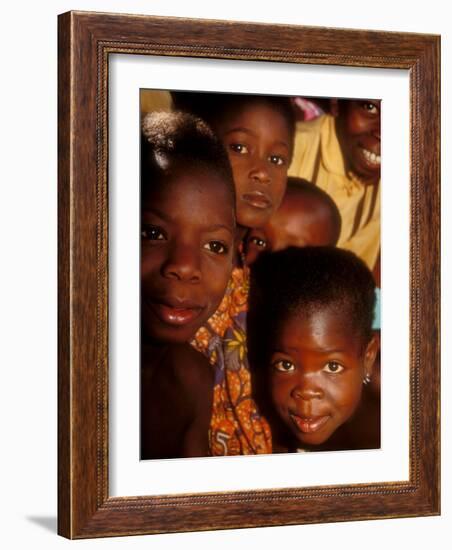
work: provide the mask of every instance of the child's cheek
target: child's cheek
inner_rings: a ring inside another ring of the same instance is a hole
[[[158,266],[163,264],[164,260],[162,256],[162,251],[157,247],[147,243],[141,247],[141,255],[140,270],[142,279],[150,278],[155,272]]]
[[[241,185],[243,181],[247,178],[248,174],[248,164],[245,156],[239,156],[235,155],[229,157],[231,165],[233,175],[234,183],[236,187]]]
[[[228,256],[224,256],[216,260],[216,264],[209,269],[209,272],[204,274],[204,280],[206,287],[206,292],[210,297],[210,302],[213,304],[214,312],[219,305],[225,294],[232,269],[232,257],[229,261]]]
[[[357,135],[361,134],[366,132],[368,127],[368,123],[367,119],[358,112],[354,111],[348,118],[347,131],[350,136]]]
[[[290,376],[272,372],[270,381],[271,387],[271,394],[273,402],[279,412],[286,410],[290,402],[290,397],[293,386],[293,384],[290,379]]]
[[[334,402],[338,408],[355,409],[360,400],[362,389],[362,382],[354,377],[353,379],[345,376],[337,380],[335,380],[326,386],[325,390],[332,402]]]

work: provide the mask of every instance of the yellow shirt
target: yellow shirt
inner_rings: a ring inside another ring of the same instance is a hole
[[[337,246],[350,250],[360,257],[372,271],[378,258],[380,247],[380,185],[365,185],[346,172],[343,156],[336,134],[334,117],[326,114],[312,121],[297,123],[293,161],[289,170],[289,175],[306,179],[317,185],[331,196],[335,202],[340,212],[342,220],[342,228]]]
[[[142,90],[140,94],[140,109],[142,116],[150,112],[159,111],[172,111],[172,99],[170,94],[168,91],[154,90]]]

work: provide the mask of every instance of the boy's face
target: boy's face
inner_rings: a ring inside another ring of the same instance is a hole
[[[240,225],[251,228],[263,226],[271,215],[280,205],[286,188],[287,173],[291,156],[292,140],[286,120],[280,112],[264,102],[255,101],[226,114],[216,128],[219,135],[227,150],[232,168],[236,190],[236,198],[237,220]]]
[[[314,446],[323,444],[337,429],[353,415],[360,401],[363,381],[366,374],[370,375],[378,345],[373,339],[363,352],[361,339],[355,337],[347,322],[344,323],[344,315],[328,307],[324,307],[307,316],[295,315],[282,324],[273,344],[270,359],[270,379],[272,399],[277,413],[289,429],[295,440],[303,446]]]
[[[188,341],[215,311],[224,294],[232,267],[235,226],[233,199],[225,184],[215,173],[192,167],[182,166],[174,171],[163,183],[158,183],[150,194],[142,208],[141,231],[141,313],[144,329],[152,339],[159,342],[180,343]]]
[[[376,183],[380,180],[381,166],[381,147],[380,130],[381,126],[380,113],[380,100],[351,100],[346,102],[339,101],[338,128],[338,136],[345,156],[352,170],[367,183]]]
[[[318,246],[334,245],[332,237],[332,223],[329,210],[315,198],[298,196],[294,194],[287,194],[279,209],[272,215],[270,219],[262,228],[252,229],[247,236],[245,245],[247,265],[251,265],[264,250],[273,252],[291,247]]]

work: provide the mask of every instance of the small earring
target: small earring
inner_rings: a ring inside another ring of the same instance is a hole
[[[366,385],[370,383],[371,379],[369,374],[366,374],[363,380],[363,384]]]

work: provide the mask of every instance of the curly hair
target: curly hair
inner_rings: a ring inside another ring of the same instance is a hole
[[[293,315],[309,315],[325,307],[332,308],[343,316],[345,323],[349,323],[350,329],[360,338],[363,345],[367,345],[372,336],[372,326],[375,303],[375,283],[371,273],[363,261],[352,252],[333,247],[306,247],[302,248],[289,248],[279,252],[262,254],[252,266],[249,317],[248,325],[250,332],[257,330],[259,341],[268,341],[270,337],[287,318]]]
[[[182,166],[189,165],[214,172],[222,178],[227,186],[235,204],[235,190],[232,173],[227,154],[222,145],[208,125],[197,117],[191,114],[180,112],[154,112],[146,114],[142,120],[141,137],[141,186],[143,196],[153,186]]]

